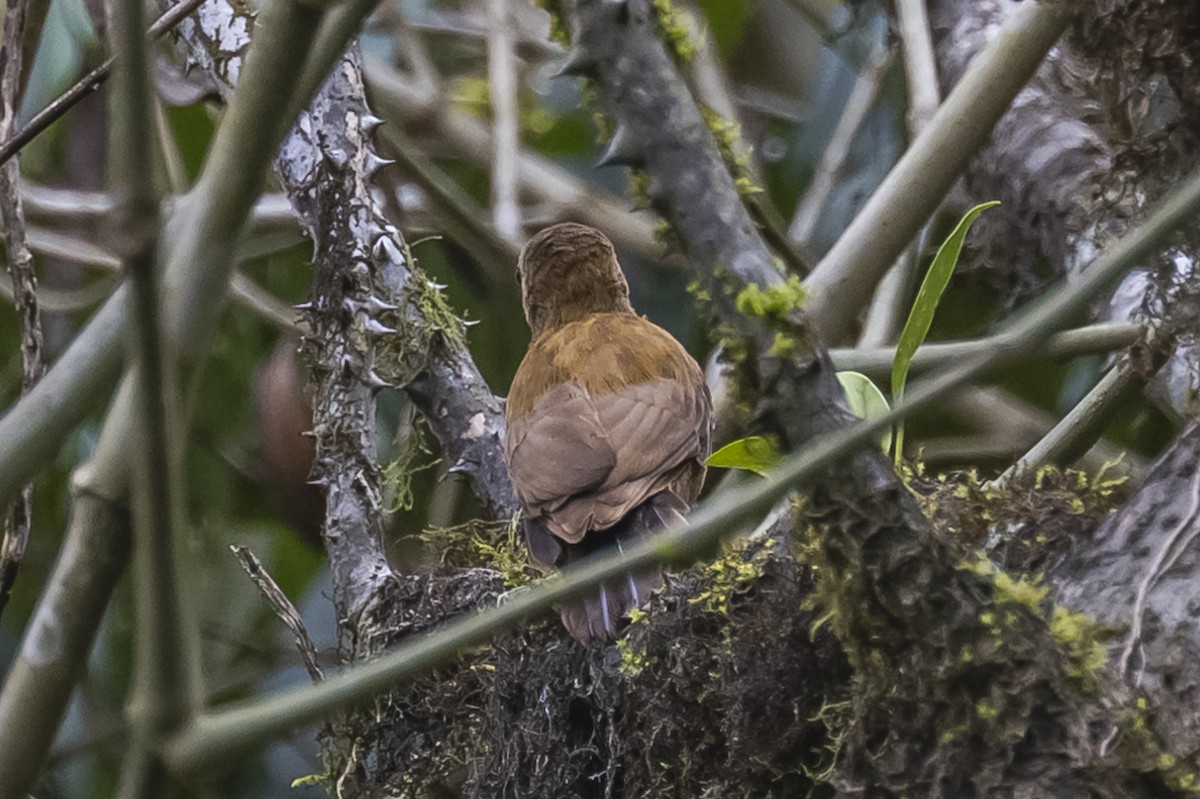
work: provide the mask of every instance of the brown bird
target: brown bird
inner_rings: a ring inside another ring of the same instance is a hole
[[[629,301],[629,290],[611,243],[602,233],[583,225],[564,222],[535,234],[522,250],[518,265],[525,315],[534,337],[513,381],[507,404],[506,463],[523,510],[525,535],[534,562],[559,568],[595,551],[629,542],[681,519],[700,491],[712,443],[712,402],[699,365],[670,334],[635,313]],[[562,620],[568,631],[581,642],[616,635],[618,619],[647,601],[650,592],[661,584],[661,575],[653,572],[602,585],[597,594],[562,608]]]

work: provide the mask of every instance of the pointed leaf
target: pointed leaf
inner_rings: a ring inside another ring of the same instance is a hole
[[[931,263],[900,336],[892,368],[891,383],[893,402],[899,402],[902,397],[907,376],[913,356],[928,334],[936,309],[954,271],[966,236],[972,224],[983,211],[1000,204],[997,200],[980,204],[970,209],[943,243]],[[900,458],[903,445],[903,424],[899,424],[896,433],[896,460]]]

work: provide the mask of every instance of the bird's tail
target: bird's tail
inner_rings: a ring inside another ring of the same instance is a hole
[[[571,635],[585,645],[594,638],[615,638],[623,618],[633,609],[643,606],[648,602],[651,592],[662,585],[662,574],[656,570],[648,573],[630,574],[601,584],[594,593],[564,605],[561,614],[563,624]],[[595,531],[586,536],[580,544],[566,545],[566,564],[600,551],[625,547],[666,526],[682,521],[688,508],[687,503],[672,491],[668,490],[652,496],[628,514],[618,524],[606,531]]]

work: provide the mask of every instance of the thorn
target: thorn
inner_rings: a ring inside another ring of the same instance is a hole
[[[391,384],[380,377],[374,369],[368,369],[364,382],[373,390],[380,390],[391,387]]]
[[[449,467],[448,467],[447,472],[451,474],[458,474],[469,473],[469,468],[464,459],[460,458],[459,460]]]
[[[618,165],[634,167],[640,166],[644,161],[637,148],[637,144],[624,127],[618,127],[604,154],[597,163],[597,167]]]
[[[599,61],[590,55],[581,47],[575,47],[569,54],[558,70],[554,73],[554,77],[567,76],[593,76]]]
[[[349,297],[347,297],[342,300],[341,306],[353,314],[358,312],[364,308],[365,303]]]
[[[475,319],[465,319],[461,320],[464,327],[469,328],[479,324],[481,320]]]
[[[372,152],[368,152],[364,162],[364,166],[367,176],[372,176],[385,166],[395,163],[394,160],[381,157]]]
[[[369,333],[376,335],[387,335],[397,333],[396,329],[387,326],[372,318],[368,318],[364,324],[364,329]]]
[[[397,310],[399,306],[388,303],[372,295],[368,297],[365,304],[369,311],[376,313],[387,311],[392,311]]]
[[[373,245],[373,255],[377,261],[385,260],[389,263],[401,263],[403,257],[400,249],[390,235],[384,234],[377,237]]]
[[[379,126],[383,124],[384,120],[371,114],[366,114],[361,119],[361,127],[368,135],[374,132]]]
[[[313,302],[305,302],[293,306],[293,309],[299,311],[307,311],[313,308]]]

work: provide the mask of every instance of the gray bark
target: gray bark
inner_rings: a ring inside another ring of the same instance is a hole
[[[1196,592],[1200,563],[1200,426],[1193,422],[1153,466],[1144,484],[1120,510],[1107,519],[1092,535],[1079,540],[1054,573],[1060,603],[1093,616],[1115,632],[1109,645],[1111,673],[1131,694],[1147,698],[1154,709],[1145,720],[1169,754],[1184,761],[1200,749],[1200,716],[1196,711],[1200,698],[1200,596]]]

